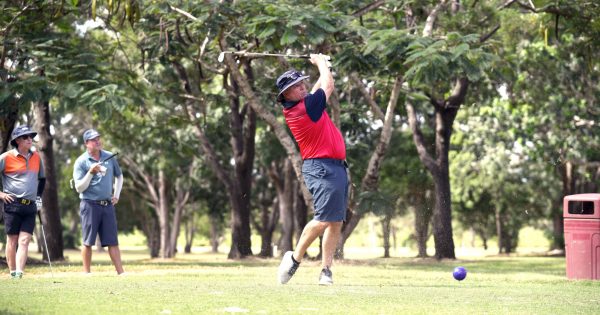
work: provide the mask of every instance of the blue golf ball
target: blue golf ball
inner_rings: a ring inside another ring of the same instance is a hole
[[[453,276],[456,280],[461,281],[465,279],[467,275],[467,271],[464,267],[460,266],[455,268],[454,267]]]

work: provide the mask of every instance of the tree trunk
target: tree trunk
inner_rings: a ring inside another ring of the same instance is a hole
[[[502,220],[502,216],[499,209],[497,207],[495,210],[496,226],[496,230],[498,241],[498,254],[501,254],[504,246],[505,241],[504,238],[504,232]]]
[[[390,258],[390,239],[391,225],[392,215],[387,213],[381,222],[382,224],[383,239],[384,257],[385,258]]]
[[[187,219],[185,223],[185,244],[184,253],[188,254],[191,253],[191,250],[194,236],[196,228],[195,225],[195,213],[192,211]],[[217,250],[212,252],[218,252],[218,240],[217,243],[217,247],[216,245]],[[212,221],[211,220],[211,229],[213,225]],[[212,237],[210,240],[212,246]]]
[[[308,222],[308,208],[305,203],[304,199],[302,197],[302,193],[299,187],[300,187],[296,179],[294,191],[296,191],[294,199],[295,228],[296,234],[295,236],[296,244],[299,242],[302,232],[304,228]]]
[[[448,165],[446,162],[444,172],[435,177],[434,178],[434,186],[436,191],[435,206],[433,216],[433,233],[435,245],[435,255],[437,259],[448,258],[455,259],[453,236],[452,229],[450,186],[448,171]]]
[[[49,256],[52,261],[64,260],[63,251],[63,244],[62,227],[58,199],[58,189],[57,172],[54,161],[53,138],[50,132],[50,106],[48,101],[40,101],[34,103],[35,129],[38,133],[39,141],[35,148],[37,148],[44,166],[44,171],[46,178],[45,189],[42,198],[44,207],[41,213],[49,253],[44,254],[45,260]],[[44,76],[42,69],[40,75]]]
[[[178,74],[185,92],[198,98],[193,101],[189,101],[185,108],[188,116],[195,124],[195,129],[208,163],[215,173],[217,177],[226,187],[231,208],[232,245],[228,255],[228,259],[236,259],[251,255],[250,221],[252,174],[255,152],[256,117],[255,106],[249,109],[247,105],[240,107],[240,93],[236,84],[243,84],[253,96],[252,87],[253,78],[251,68],[248,62],[244,62],[246,78],[242,83],[238,80],[233,80],[233,85],[229,86],[227,74],[224,76],[223,87],[228,91],[227,95],[229,99],[230,113],[229,119],[231,132],[230,141],[233,153],[234,165],[234,173],[232,174],[220,163],[219,159],[202,126],[195,115],[194,104],[197,103],[206,109],[198,82],[192,82],[182,64],[177,61],[171,61]],[[242,76],[233,60],[235,71],[231,68],[231,63],[227,62],[229,69],[237,75]],[[251,97],[250,103],[255,102],[255,98]]]
[[[13,103],[5,108],[0,109],[0,154],[10,149],[10,138],[16,122],[18,118],[18,107]]]
[[[415,237],[417,244],[418,249],[418,253],[417,257],[423,258],[428,257],[427,250],[427,241],[429,238],[429,225],[431,221],[432,213],[432,209],[427,205],[420,206],[418,205],[414,208],[415,218]]]
[[[143,222],[142,229],[146,237],[147,246],[150,252],[150,258],[158,258],[160,253],[160,230],[158,222],[156,218],[150,215]]]
[[[270,172],[271,177],[277,192],[279,217],[281,225],[281,237],[278,243],[278,247],[282,254],[293,249],[294,223],[293,203],[296,192],[294,189],[294,176],[292,162],[288,159],[283,159],[283,170],[278,170],[275,164],[272,165]],[[280,178],[279,174],[283,175]]]
[[[575,166],[570,161],[566,160],[565,162],[558,165],[557,167],[557,171],[562,182],[562,196],[556,200],[555,206],[552,210],[553,230],[551,246],[551,249],[558,249],[563,250],[565,249],[564,230],[563,205],[563,197],[569,195],[576,194],[576,185]]]
[[[279,216],[279,207],[277,198],[273,198],[271,194],[263,192],[260,196],[259,204],[261,208],[260,225],[257,229],[261,235],[261,250],[258,256],[265,257],[273,257],[274,253],[273,248],[273,233],[277,227]]]
[[[217,213],[212,211],[209,215],[210,227],[210,238],[211,252],[214,253],[218,253],[218,249],[220,244],[221,233],[220,224],[220,220]]]
[[[167,190],[167,181],[165,177],[164,170],[161,168],[158,175],[158,180],[159,202],[156,208],[158,220],[159,220],[160,238],[160,258],[172,258],[172,253],[170,248],[169,237],[169,204]]]
[[[449,160],[448,156],[453,123],[460,107],[464,101],[468,88],[469,82],[467,78],[458,78],[453,90],[448,98],[444,100],[439,100],[431,97],[430,102],[434,106],[435,116],[435,160],[426,149],[430,146],[425,142],[414,107],[409,101],[405,103],[409,122],[413,135],[413,139],[420,159],[433,177],[435,192],[435,205],[433,215],[433,231],[436,251],[435,255],[437,259],[447,258],[455,259],[454,246],[452,231],[451,194],[449,176]]]
[[[370,157],[366,172],[361,181],[361,187],[360,191],[376,191],[378,188],[379,172],[387,151],[392,136],[395,111],[403,81],[402,77],[398,76],[395,79],[387,106],[385,116],[380,117],[383,121],[383,125],[380,137],[375,149]],[[340,239],[336,247],[335,258],[343,258],[344,252],[344,246],[346,241],[358,224],[364,214],[353,213],[352,209],[355,209],[356,201],[351,197],[347,213],[346,223],[342,226],[342,231]],[[359,89],[370,104],[372,108],[379,108],[375,102],[366,91],[360,80],[354,80],[360,82]]]
[[[183,181],[189,181],[192,176],[193,167],[191,167],[192,164],[189,166],[187,176],[182,178],[177,178],[175,181],[175,209],[174,214],[172,219],[170,239],[170,251],[171,257],[175,257],[177,250],[177,242],[180,232],[181,221],[183,216],[184,209],[189,199],[190,194],[189,185],[184,185]]]
[[[241,199],[239,195],[237,195],[238,198],[232,197],[231,203],[233,207],[231,215],[232,242],[230,250],[228,255],[228,259],[240,259],[252,255],[250,235],[250,227],[249,204]]]

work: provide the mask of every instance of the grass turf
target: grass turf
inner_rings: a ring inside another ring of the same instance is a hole
[[[320,269],[317,262],[305,261],[288,285],[277,285],[276,280],[277,259],[252,258],[241,261],[228,261],[224,255],[203,254],[182,255],[177,260],[145,260],[133,253],[123,252],[127,274],[124,278],[116,275],[105,254],[94,256],[93,276],[81,275],[79,261],[54,265],[54,277],[50,275],[48,265],[29,266],[22,280],[12,280],[5,276],[0,279],[0,314],[224,314],[237,313],[260,314],[597,314],[600,309],[600,281],[574,281],[566,279],[564,257],[493,257],[441,262],[428,259],[401,258],[348,260],[334,263],[334,286],[324,287],[316,285]],[[469,273],[463,282],[452,279],[452,269],[459,265],[465,266]]]

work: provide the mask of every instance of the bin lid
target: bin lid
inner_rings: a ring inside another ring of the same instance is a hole
[[[569,195],[564,197],[563,202],[563,214],[564,218],[589,219],[600,219],[600,193],[588,193],[584,194]]]

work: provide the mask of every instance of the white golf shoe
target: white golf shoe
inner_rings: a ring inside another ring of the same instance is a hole
[[[300,263],[295,262],[292,257],[293,253],[292,251],[287,251],[284,255],[280,264],[278,271],[278,280],[280,284],[286,284],[292,277],[298,268]]]
[[[332,274],[331,270],[327,267],[326,267],[322,269],[322,270],[319,277],[319,285],[326,285],[328,286],[333,284]]]

